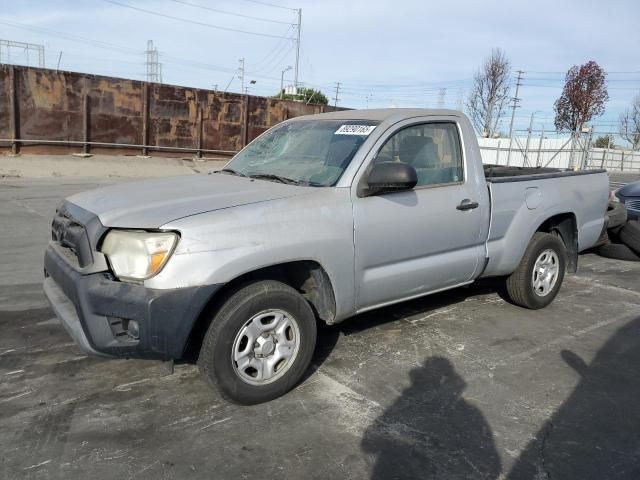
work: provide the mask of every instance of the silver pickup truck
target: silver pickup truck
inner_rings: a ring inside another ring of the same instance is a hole
[[[361,312],[471,283],[481,277],[503,277],[512,303],[535,310],[548,305],[558,293],[566,270],[575,272],[578,252],[594,245],[603,230],[608,194],[607,172],[483,166],[475,134],[466,116],[453,110],[385,109],[337,112],[294,118],[275,126],[245,147],[219,172],[122,184],[74,195],[61,204],[52,223],[52,239],[44,255],[45,292],[67,331],[86,352],[106,356],[171,360],[196,357],[204,375],[227,399],[244,404],[263,402],[288,392],[301,379],[311,360],[316,341],[316,321],[335,324]]]

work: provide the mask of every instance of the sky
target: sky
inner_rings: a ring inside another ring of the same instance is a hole
[[[616,133],[619,115],[640,92],[640,0],[577,1],[407,0],[386,1],[368,0],[75,0],[0,0],[0,39],[45,45],[45,67],[56,68],[60,57],[60,69],[144,80],[146,76],[145,55],[147,40],[152,40],[159,51],[163,83],[240,92],[241,82],[238,75],[239,59],[245,58],[245,83],[251,94],[269,96],[278,93],[283,69],[295,65],[297,8],[302,10],[299,73],[299,82],[324,92],[333,105],[339,81],[338,105],[351,108],[402,107],[436,107],[442,101],[446,108],[457,108],[468,96],[473,76],[493,48],[503,48],[511,62],[513,87],[517,70],[524,71],[514,129],[525,130],[534,114],[533,129],[553,132],[553,103],[561,92],[566,72],[571,66],[595,60],[608,72],[607,81],[610,99],[603,116],[593,120],[595,134]],[[34,55],[17,49],[1,49],[1,62],[35,65]],[[293,69],[284,72],[285,85],[293,83]],[[501,130],[508,131],[510,111],[502,121]]]

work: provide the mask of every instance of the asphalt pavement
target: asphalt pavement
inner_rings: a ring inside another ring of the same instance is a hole
[[[476,479],[639,479],[640,471],[640,265],[601,258],[590,253],[581,256],[578,274],[568,276],[554,304],[541,311],[528,311],[503,301],[498,282],[486,282],[368,313],[321,330],[312,368],[303,383],[284,397],[263,405],[243,407],[226,403],[204,383],[194,365],[179,364],[171,376],[157,361],[111,360],[86,356],[73,344],[49,308],[41,289],[43,251],[50,235],[50,221],[57,203],[68,194],[123,179],[0,179],[0,479],[236,479],[247,478],[314,479],[463,478]]]

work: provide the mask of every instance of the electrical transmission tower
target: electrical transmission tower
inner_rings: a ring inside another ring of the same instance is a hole
[[[334,103],[334,108],[336,107],[339,99],[339,96],[340,82],[336,82],[335,92]]]
[[[153,40],[148,40],[147,44],[146,57],[146,77],[148,82],[162,83],[162,72],[161,65],[159,62],[159,55],[158,50],[153,44]]]
[[[11,55],[14,51],[14,60],[16,57],[16,53],[18,52],[26,54],[26,65],[30,67],[29,52],[35,52],[38,59],[38,67],[43,68],[45,67],[45,47],[42,45],[0,39],[0,63],[11,64]]]

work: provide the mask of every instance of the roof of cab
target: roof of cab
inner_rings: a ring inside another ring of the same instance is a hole
[[[384,121],[392,118],[396,119],[409,118],[423,116],[462,116],[462,112],[456,110],[444,109],[401,108],[386,108],[384,109],[374,109],[344,110],[296,117],[290,120],[318,120],[322,119],[331,120],[363,120]]]

